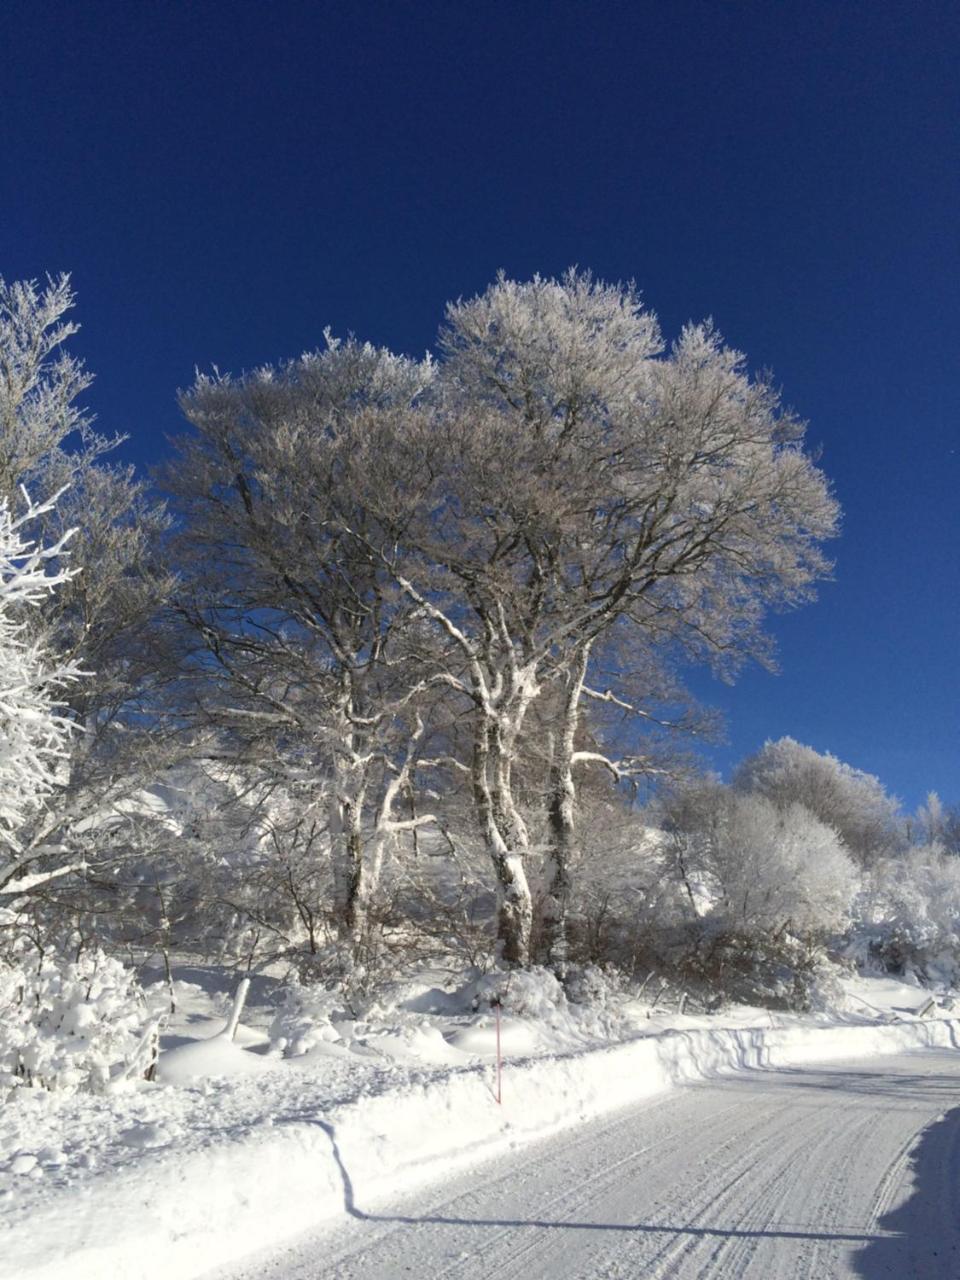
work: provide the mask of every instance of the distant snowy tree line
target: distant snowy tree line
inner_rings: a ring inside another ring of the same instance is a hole
[[[393,956],[431,950],[513,965],[546,962],[561,976],[585,959],[673,969],[715,986],[729,972],[770,971],[787,956],[800,969],[856,929],[884,962],[918,967],[960,952],[955,926],[960,910],[960,814],[934,797],[909,821],[875,779],[788,739],[765,745],[725,787],[699,776],[683,744],[711,727],[676,679],[685,664],[704,663],[730,677],[747,661],[773,662],[764,613],[805,602],[829,568],[822,546],[836,531],[838,508],[825,477],[803,447],[803,426],[709,324],[688,326],[669,348],[635,291],[572,272],[560,279],[498,280],[479,297],[448,306],[435,357],[417,361],[327,333],[323,350],[243,376],[201,375],[180,401],[190,427],[156,488],[110,459],[118,440],[97,434],[78,404],[90,378],[62,346],[73,333],[70,282],[0,284],[0,807],[5,954],[73,955],[101,947],[132,960],[182,947],[250,964],[285,957],[314,978],[352,980]]]

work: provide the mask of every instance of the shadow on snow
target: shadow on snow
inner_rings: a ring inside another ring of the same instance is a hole
[[[913,1184],[909,1198],[879,1218],[877,1225],[880,1231],[851,1261],[856,1275],[865,1280],[954,1280],[960,1276],[960,1122],[960,1106],[947,1112],[921,1135],[910,1157]]]

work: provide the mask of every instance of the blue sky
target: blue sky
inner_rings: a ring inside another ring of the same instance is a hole
[[[483,289],[500,267],[519,278],[581,265],[608,279],[635,279],[671,336],[686,319],[712,315],[726,338],[774,375],[802,417],[846,512],[834,578],[815,605],[776,621],[782,674],[746,673],[732,690],[698,677],[697,691],[728,711],[729,743],[714,755],[720,768],[784,732],[877,774],[911,806],[931,787],[960,800],[960,378],[960,87],[960,7],[946,3],[459,3],[97,3],[6,2],[0,82],[0,272],[9,279],[71,270],[84,329],[75,346],[98,376],[88,400],[103,428],[131,433],[125,456],[145,466],[163,457],[166,434],[179,430],[174,394],[198,366],[237,370],[318,346],[324,325],[416,354],[431,346],[444,300]]]

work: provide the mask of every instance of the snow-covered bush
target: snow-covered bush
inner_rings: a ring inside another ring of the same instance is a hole
[[[777,935],[739,932],[721,918],[709,917],[664,932],[655,939],[656,948],[649,957],[660,971],[669,974],[680,987],[712,1003],[725,1001],[796,1010],[822,1009],[839,1002],[839,965],[820,944],[785,934]]]
[[[605,1009],[623,994],[625,987],[624,978],[621,972],[610,966],[604,967],[594,964],[589,964],[579,967],[572,967],[567,973],[564,985],[567,998],[573,1004]]]
[[[32,952],[23,956],[20,963],[0,965],[0,1086],[32,1086],[50,1090],[104,1092],[111,1083],[144,1076],[155,1058],[158,1021],[149,1010],[133,973],[100,951],[89,951],[70,962],[48,954],[40,962]]]
[[[624,1018],[620,1003],[621,984],[611,972],[591,965],[570,970],[565,986],[561,984],[551,970],[539,966],[523,970],[499,970],[485,975],[469,985],[464,993],[477,1013],[487,1013],[498,1000],[505,1015],[540,1024],[564,1035],[594,1040],[615,1037],[623,1032]]]
[[[569,959],[584,972],[614,966],[622,973],[633,973],[643,966],[652,936],[689,918],[690,900],[676,867],[670,836],[653,824],[653,815],[640,815],[623,805],[620,812],[599,813],[596,807],[590,809],[591,831],[585,834],[583,854],[570,870],[574,887],[568,914]],[[569,993],[578,979],[572,970],[566,982]]]
[[[320,986],[306,986],[291,980],[286,989],[283,1000],[274,1017],[269,1030],[271,1047],[289,1057],[305,1054],[319,1043],[336,1041],[339,1037],[332,1023],[332,1014],[343,1007],[342,997],[336,992]]]
[[[558,979],[548,968],[535,967],[525,970],[500,970],[484,975],[472,984],[472,1003],[476,1009],[487,1008],[498,1002],[504,1010],[518,1016],[550,1023],[558,1010],[566,1006],[566,995]]]
[[[960,859],[934,845],[913,848],[905,856],[886,859],[877,865],[865,879],[858,906],[859,922],[854,935],[854,948],[862,960],[877,960],[889,971],[914,974],[922,979],[942,979],[955,984],[960,978]]]
[[[653,926],[641,959],[657,970],[674,975],[701,992],[749,1002],[808,1008],[821,1002],[815,991],[823,986],[828,965],[824,947],[847,929],[859,874],[835,832],[797,802],[781,807],[762,795],[737,791],[712,783],[678,798],[664,816],[665,871],[684,891],[674,904],[686,908],[679,918],[676,909]]]

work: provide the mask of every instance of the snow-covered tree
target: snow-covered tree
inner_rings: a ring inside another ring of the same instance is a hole
[[[909,972],[921,978],[956,983],[960,974],[960,859],[940,846],[932,844],[913,848],[897,856],[880,859],[865,871],[863,889],[858,905],[858,922],[854,938],[856,945],[890,969],[899,972]]]
[[[761,796],[746,796],[730,792],[718,820],[705,867],[715,879],[719,894],[715,910],[722,913],[736,929],[748,933],[790,933],[803,937],[840,933],[849,922],[851,905],[857,886],[856,870],[834,831],[801,805],[796,803],[780,808]]]
[[[584,743],[580,718],[584,698],[617,705],[642,721],[652,712],[643,689],[634,701],[594,679],[600,654],[618,629],[631,647],[635,670],[666,646],[732,669],[746,657],[768,655],[760,624],[767,605],[798,603],[826,568],[819,543],[833,531],[837,511],[823,477],[801,449],[802,427],[708,325],[690,326],[668,352],[636,292],[571,272],[561,280],[499,281],[480,297],[448,307],[436,368],[352,342],[240,381],[202,379],[183,401],[199,439],[186,444],[175,474],[193,544],[218,570],[181,610],[208,648],[205,670],[232,685],[233,722],[312,739],[338,795],[332,824],[340,909],[362,896],[364,827],[389,833],[405,820],[387,816],[373,792],[392,803],[424,763],[420,743],[432,727],[417,706],[420,696],[441,697],[472,730],[468,758],[445,761],[468,782],[499,892],[498,933],[504,959],[527,961],[534,913],[529,877],[530,830],[516,784],[528,718],[534,705],[551,706],[550,757],[542,782],[550,849],[543,919],[548,951],[561,968],[569,862],[576,852],[574,768],[605,767],[621,777],[648,767],[642,753],[623,759]]]
[[[815,937],[842,932],[848,922],[858,882],[855,866],[835,832],[797,802],[780,807],[761,795],[740,793],[713,782],[679,793],[667,808],[665,826],[673,873],[684,887],[693,917],[722,921],[725,927],[745,937],[789,935]]]
[[[452,664],[448,672],[475,720],[471,775],[477,813],[500,888],[500,939],[506,959],[522,963],[527,959],[532,913],[526,867],[530,835],[512,786],[517,753],[528,711],[548,686],[562,685],[547,787],[551,850],[545,922],[549,949],[562,968],[567,866],[576,849],[574,767],[600,763],[624,775],[639,763],[579,750],[578,731],[583,698],[609,695],[592,681],[591,657],[611,630],[621,626],[641,652],[672,645],[731,670],[746,657],[768,654],[760,624],[765,606],[800,602],[826,567],[819,544],[834,531],[837,510],[823,477],[801,449],[802,425],[782,409],[771,386],[748,376],[742,355],[726,347],[710,325],[693,326],[664,354],[655,318],[642,307],[636,292],[571,272],[561,280],[499,281],[478,298],[450,306],[442,336],[437,395],[403,419],[366,432],[356,454],[376,493],[393,492],[384,462],[399,450],[418,459],[419,505],[404,504],[402,522],[381,509],[391,542],[381,550],[401,588],[444,637]],[[639,718],[650,712],[641,700],[630,708]]]
[[[803,1008],[820,999],[835,980],[827,949],[841,942],[852,920],[860,873],[834,831],[797,803],[781,807],[761,796],[734,791],[711,779],[676,793],[661,809],[662,876],[656,916],[649,922],[646,961],[714,994],[741,1000]]]
[[[29,627],[30,612],[40,607],[52,591],[67,579],[68,570],[47,571],[50,564],[61,559],[66,539],[45,548],[26,536],[25,526],[45,513],[47,506],[33,506],[27,499],[24,514],[14,518],[5,499],[0,498],[0,895],[17,895],[72,868],[59,867],[40,874],[30,874],[31,858],[21,839],[22,828],[45,806],[64,779],[73,729],[56,698],[77,675],[75,667],[48,653]]]
[[[389,842],[398,832],[431,821],[428,812],[413,818],[397,812],[426,733],[417,702],[432,683],[422,672],[421,640],[405,629],[413,608],[399,597],[371,546],[379,540],[362,496],[349,480],[349,453],[358,422],[371,412],[392,413],[413,403],[432,379],[431,367],[352,341],[341,343],[329,337],[326,350],[239,380],[201,377],[181,401],[197,435],[180,443],[181,459],[170,473],[170,483],[185,515],[183,586],[174,605],[188,655],[182,690],[194,706],[187,718],[221,736],[222,748],[247,766],[268,759],[287,761],[292,773],[315,778],[315,799],[327,802],[333,890],[327,912],[355,946],[359,942]]]
[[[735,774],[733,785],[739,791],[762,795],[782,807],[795,803],[802,805],[838,833],[849,853],[863,866],[895,849],[900,841],[899,807],[877,778],[845,764],[829,753],[822,754],[788,737],[775,741],[769,741],[754,755],[742,762]]]
[[[0,494],[13,521],[30,514],[30,533],[44,548],[49,573],[60,569],[57,551],[71,532],[67,573],[21,619],[21,639],[82,668],[86,676],[59,690],[59,714],[79,727],[68,762],[63,762],[56,802],[34,810],[19,834],[23,858],[40,869],[69,852],[74,859],[99,857],[83,830],[92,814],[105,811],[143,783],[150,768],[151,748],[141,704],[150,690],[154,665],[150,621],[169,586],[169,575],[158,562],[158,542],[167,525],[163,507],[127,467],[111,463],[110,454],[123,438],[100,435],[79,403],[92,378],[65,347],[78,328],[68,317],[74,301],[68,277],[60,276],[45,283],[0,281]],[[61,915],[79,904],[80,883],[60,881],[55,892],[72,900],[50,904],[52,916]],[[26,495],[60,495],[57,502],[30,510]]]
[[[111,707],[117,701],[115,660],[129,671],[131,651],[117,648],[119,640],[142,625],[169,587],[169,576],[158,562],[157,541],[168,525],[164,509],[130,467],[113,463],[110,456],[126,437],[101,435],[78,402],[93,380],[81,362],[63,349],[80,326],[67,318],[75,303],[69,277],[62,275],[41,286],[32,281],[7,283],[0,277],[0,494],[17,515],[23,491],[33,495],[61,494],[58,502],[35,514],[39,538],[55,545],[67,530],[72,530],[71,564],[84,566],[84,573],[71,576],[38,612],[33,624],[46,628],[58,653],[91,668],[91,676],[71,691],[81,718],[95,715],[104,699]]]
[[[931,791],[913,816],[908,821],[908,828],[913,841],[921,845],[938,846],[946,852],[955,855],[960,855],[960,806],[952,805],[945,805],[935,791]]]

